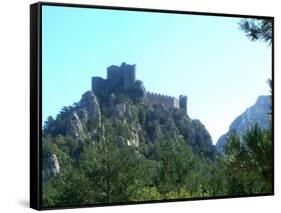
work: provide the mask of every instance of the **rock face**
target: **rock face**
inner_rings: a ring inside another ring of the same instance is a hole
[[[54,154],[49,154],[48,158],[46,159],[44,163],[43,178],[46,179],[50,177],[53,177],[57,175],[60,171],[60,167],[59,162],[56,155]]]
[[[87,90],[82,96],[81,100],[73,107],[65,108],[67,109],[61,119],[53,122],[53,124],[58,131],[54,134],[69,135],[81,142],[87,139],[93,140],[97,131],[101,126],[101,113],[99,104],[97,98],[93,92]],[[49,129],[48,128],[44,131],[48,134]],[[57,127],[62,126],[61,129]]]
[[[130,130],[130,134],[129,138],[127,142],[128,145],[133,145],[137,147],[138,147],[140,142],[139,135],[141,131],[142,130],[140,125],[138,124],[131,126]]]
[[[129,136],[126,141],[127,142],[123,141],[126,139],[119,139],[119,142],[122,141],[128,145],[133,145],[137,147],[139,146],[139,132],[142,130],[140,124],[136,121],[134,120],[133,113],[131,108],[132,108],[131,104],[127,101],[126,101],[122,103],[117,103],[116,105],[114,98],[116,96],[112,95],[110,97],[110,105],[111,113],[110,117],[114,119],[117,119],[128,125],[129,129]]]
[[[145,122],[142,126],[142,128],[145,132],[145,135],[150,142],[154,143],[160,140],[163,136],[167,136],[172,139],[173,142],[177,143],[180,135],[186,142],[186,143],[190,145],[193,151],[198,154],[208,156],[213,159],[214,159],[216,155],[216,151],[215,147],[212,143],[211,136],[205,128],[203,124],[198,120],[193,120],[189,118],[183,110],[175,108],[169,110],[165,109],[165,106],[157,105],[149,108],[145,117]]]
[[[117,118],[123,121],[124,122],[130,122],[128,123],[132,122],[133,118],[132,112],[130,108],[130,106],[128,102],[123,102],[125,103],[120,103],[115,105],[112,111],[112,115],[111,116],[115,118]]]
[[[84,115],[83,118],[87,120],[90,119],[91,119],[96,122],[96,123],[99,127],[101,124],[101,116],[100,107],[97,98],[93,92],[91,91],[87,91],[82,95],[82,99],[80,101],[79,106],[83,109],[79,109],[83,111],[84,108],[84,113],[87,112],[88,112],[88,116]],[[86,108],[86,112],[85,110]]]
[[[269,124],[269,118],[268,114],[271,112],[270,105],[270,97],[268,96],[259,96],[255,104],[247,109],[232,122],[229,128],[229,131],[225,134],[220,137],[216,145],[218,152],[222,152],[223,150],[223,146],[227,143],[226,138],[227,134],[233,131],[236,131],[237,133],[242,135],[250,126],[250,125],[257,124],[262,128],[264,129],[268,128]]]
[[[83,140],[85,137],[85,135],[82,124],[79,117],[76,112],[72,112],[67,123],[66,128],[66,133],[67,131],[70,135],[79,140]]]

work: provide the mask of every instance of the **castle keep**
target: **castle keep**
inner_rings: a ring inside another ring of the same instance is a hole
[[[104,92],[112,90],[117,87],[121,85],[122,89],[125,91],[134,87],[136,82],[136,65],[130,65],[122,62],[121,66],[112,65],[107,68],[107,80],[100,77],[92,77],[92,91],[97,94],[103,94]],[[175,97],[154,93],[148,92],[148,91],[144,93],[144,101],[146,104],[151,106],[160,104],[165,106],[167,108],[178,108],[183,109],[187,114],[187,96],[181,95],[180,94],[179,99]]]
[[[131,65],[124,63],[122,63],[120,67],[115,65],[112,65],[107,68],[107,79],[104,79],[100,77],[92,77],[92,91],[98,93],[102,92],[102,90],[116,87],[118,85],[123,85],[123,89],[125,90],[130,88],[134,86],[136,79],[135,65]]]

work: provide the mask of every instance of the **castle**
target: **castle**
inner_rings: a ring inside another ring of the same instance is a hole
[[[136,65],[130,65],[122,62],[121,66],[112,65],[107,68],[107,80],[100,77],[92,77],[92,91],[97,94],[101,94],[114,88],[118,85],[121,85],[123,90],[125,91],[134,87],[136,82]],[[179,99],[175,97],[159,94],[148,92],[144,92],[144,100],[145,104],[150,105],[150,106],[159,104],[163,105],[167,108],[178,108],[183,109],[187,114],[187,96],[181,95],[180,94]]]
[[[112,65],[107,68],[107,79],[104,79],[100,77],[92,77],[92,90],[93,92],[97,91],[96,92],[109,87],[112,88],[119,84],[123,85],[123,89],[125,90],[130,88],[134,86],[136,79],[135,65],[131,65],[124,63],[122,63],[120,67],[116,66],[117,65]]]

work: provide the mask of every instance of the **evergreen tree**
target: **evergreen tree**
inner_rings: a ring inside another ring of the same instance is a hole
[[[273,23],[271,19],[243,19],[243,20],[239,22],[240,29],[245,32],[246,36],[252,41],[256,41],[259,40],[264,42],[268,42],[270,45],[272,42],[272,33]]]
[[[271,193],[272,191],[272,147],[271,130],[263,130],[257,125],[255,125],[250,127],[246,133],[241,137],[237,133],[233,133],[228,136],[228,141],[225,146],[224,150],[225,152],[220,160],[223,165],[224,165],[226,174],[228,174],[229,178],[229,193],[240,195],[238,194],[266,193],[264,192]]]
[[[136,177],[138,173],[138,161],[137,156],[133,147],[126,146],[119,148],[117,145],[116,140],[117,138],[110,124],[107,124],[105,128],[106,130],[105,136],[105,140],[100,142],[94,146],[87,148],[82,154],[80,164],[80,170],[84,171],[86,175],[89,179],[93,185],[95,189],[95,195],[97,202],[103,203],[120,202],[128,200],[130,190],[132,190],[131,186],[135,184]]]

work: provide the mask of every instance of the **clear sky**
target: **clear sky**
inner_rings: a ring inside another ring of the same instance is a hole
[[[271,46],[260,42],[251,42],[238,27],[239,18],[141,12],[78,8],[50,6],[43,6],[42,20],[43,24],[42,33],[43,110],[42,115],[44,120],[50,115],[55,117],[63,106],[68,106],[80,100],[82,94],[86,91],[91,89],[91,76],[97,76],[106,77],[106,69],[110,64],[119,65],[123,62],[131,64],[137,64],[136,71],[137,79],[143,80],[146,90],[178,97],[183,94],[188,96],[188,113],[191,118],[198,119],[203,123],[211,135],[214,145],[221,135],[226,133],[231,122],[248,107],[254,104],[258,96],[269,94],[269,90],[266,80],[271,77]]]

